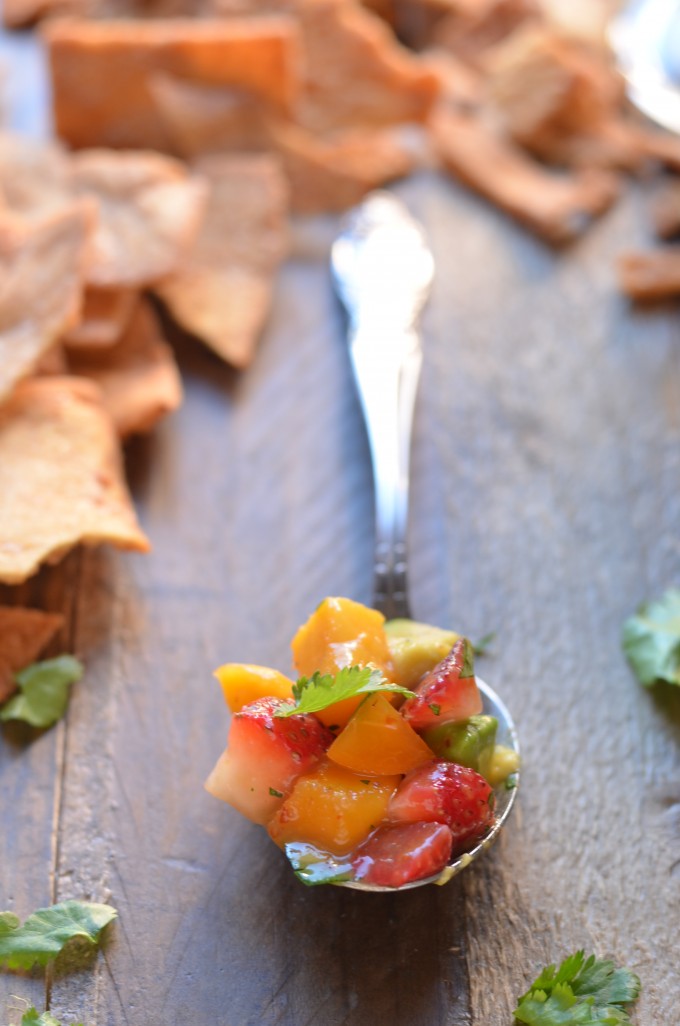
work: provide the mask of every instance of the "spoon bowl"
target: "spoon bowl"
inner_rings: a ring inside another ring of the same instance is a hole
[[[393,888],[352,881],[342,882],[338,885],[357,890],[392,893],[415,888],[427,884],[443,885],[472,863],[494,843],[511,812],[516,798],[519,781],[520,772],[516,771],[504,782],[494,789],[495,799],[495,819],[487,833],[469,850],[459,855],[438,874],[409,883],[397,888]],[[498,721],[498,742],[519,754],[519,742],[516,730],[509,711],[494,690],[477,676],[477,681],[483,700],[483,713],[494,716]]]

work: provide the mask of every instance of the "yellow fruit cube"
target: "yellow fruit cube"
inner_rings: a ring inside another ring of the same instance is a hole
[[[375,775],[388,774],[406,774],[418,766],[435,758],[434,753],[403,717],[393,707],[383,693],[377,693],[366,698],[327,751],[328,757],[335,762],[358,773]]]
[[[388,804],[401,779],[399,775],[363,777],[331,762],[322,762],[314,772],[298,778],[291,793],[275,815],[268,828],[270,836],[281,847],[290,842],[306,842],[321,850],[337,856],[342,856],[354,850],[385,817]]]
[[[221,685],[226,702],[232,712],[238,712],[248,704],[265,697],[274,697],[292,701],[292,692],[293,682],[288,678],[276,670],[251,664],[233,664],[229,663],[221,666],[214,672]]]
[[[384,627],[385,618],[381,613],[349,599],[331,597],[325,599],[304,625],[300,627],[292,641],[294,664],[300,675],[311,676],[315,671],[334,674],[344,667],[372,665],[383,672],[389,680],[393,680],[394,671]],[[344,726],[360,703],[361,696],[339,702],[318,713],[318,717],[328,726]]]

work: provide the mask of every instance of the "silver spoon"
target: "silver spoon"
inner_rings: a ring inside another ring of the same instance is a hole
[[[626,80],[629,97],[641,112],[662,126],[674,132],[680,132],[680,5],[677,0],[637,0],[627,5],[609,27],[609,38],[623,75]]]
[[[409,496],[409,461],[414,404],[422,361],[422,348],[417,319],[428,297],[434,275],[434,261],[422,229],[402,202],[388,192],[375,192],[348,216],[345,228],[331,249],[331,268],[335,287],[348,315],[349,350],[368,435],[374,474],[376,522],[375,566],[375,605],[388,618],[409,617],[406,538]],[[402,891],[427,883],[445,883],[487,849],[497,837],[515,802],[518,773],[510,790],[503,785],[496,789],[496,818],[493,826],[471,851],[461,854],[439,874],[397,888]],[[510,713],[494,691],[478,678],[485,712],[498,720],[498,742],[519,751],[517,734]],[[343,886],[366,891],[394,891],[387,887],[340,880]]]

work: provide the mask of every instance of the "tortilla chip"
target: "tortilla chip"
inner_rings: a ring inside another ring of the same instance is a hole
[[[120,340],[131,318],[136,302],[138,293],[132,289],[107,289],[91,287],[85,289],[80,323],[63,337],[66,347],[77,349],[98,349],[110,347]]]
[[[621,256],[618,261],[618,274],[620,289],[633,300],[644,302],[655,301],[680,295],[680,247],[667,247],[648,251],[630,252]]]
[[[619,193],[619,179],[608,172],[595,170],[559,176],[544,169],[478,119],[448,110],[441,110],[433,121],[433,138],[445,167],[452,175],[508,213],[547,241],[556,244],[567,242],[582,233],[594,219],[609,208]]]
[[[77,22],[61,21],[46,25],[45,33],[52,76],[54,113],[57,133],[73,147],[106,146],[167,150],[172,145],[159,114],[150,85],[151,76],[163,73],[199,85],[237,87],[271,103],[280,112],[291,109],[298,85],[299,31],[294,19],[283,15],[254,18],[227,18],[221,19]]]
[[[3,131],[0,135],[0,191],[5,209],[23,219],[39,221],[73,203],[73,192],[70,181],[69,159],[65,151],[56,143],[40,141]]]
[[[88,0],[3,0],[2,9],[2,22],[6,28],[13,29],[30,27],[46,17],[57,15],[76,15],[83,16],[87,14],[89,5]]]
[[[63,375],[69,373],[67,360],[64,345],[60,342],[50,348],[40,359],[33,369],[33,374],[38,376],[51,375]]]
[[[326,133],[340,129],[387,125],[405,122],[426,120],[439,93],[439,78],[430,68],[398,43],[387,25],[369,11],[344,0],[311,0],[300,4],[299,12],[302,30],[304,59],[301,94],[295,119],[311,132]]]
[[[652,129],[639,125],[631,126],[631,130],[634,131],[637,144],[645,156],[673,171],[680,172],[680,136],[674,133]]]
[[[451,0],[447,5],[449,13],[437,23],[432,33],[431,42],[447,50],[465,62],[478,66],[490,50],[509,37],[519,28],[531,22],[540,22],[542,18],[542,6],[537,0]]]
[[[654,195],[652,207],[652,218],[656,235],[662,239],[670,239],[680,235],[680,178],[669,178],[663,182]]]
[[[0,606],[0,704],[4,703],[16,689],[14,675],[37,660],[40,654],[64,624],[64,618],[61,614],[23,607]]]
[[[148,432],[160,419],[180,406],[182,397],[181,380],[172,349],[163,340],[156,317],[147,301],[140,300],[123,336],[117,344],[99,352],[86,351],[72,352],[69,357],[70,372],[93,379],[101,389],[104,405],[110,414],[120,436],[124,438],[132,434]]]
[[[270,155],[247,157],[208,157],[196,166],[209,182],[210,190],[206,216],[196,246],[181,271],[156,286],[155,290],[179,324],[213,348],[222,358],[241,368],[251,361],[257,341],[269,311],[274,273],[287,252],[287,188],[278,160]]]
[[[251,93],[234,88],[199,85],[167,75],[158,74],[150,77],[149,87],[164,125],[174,153],[189,160],[208,154],[230,151],[253,152],[267,150],[270,141],[269,120],[273,115],[273,108]]]
[[[122,548],[148,551],[149,543],[138,524],[124,480],[121,454],[112,422],[102,405],[101,394],[95,383],[72,377],[33,378],[19,384],[6,404],[0,410],[0,581],[11,584],[22,582],[36,572],[43,561],[56,562],[78,543],[91,544],[110,543]]]
[[[547,162],[570,166],[583,165],[634,168],[640,163],[643,154],[621,119],[624,94],[622,79],[604,48],[585,43],[543,27],[514,33],[509,42],[497,49],[489,62],[488,93],[506,131],[525,148]]]
[[[316,137],[297,126],[281,124],[275,134],[275,142],[290,184],[292,209],[298,213],[309,214],[344,210],[357,203],[372,189],[408,174],[425,158],[418,153],[415,141],[398,128],[359,130],[347,131],[326,139]]]
[[[458,109],[471,111],[481,107],[485,96],[485,84],[481,74],[445,50],[433,48],[422,53],[422,59],[440,79],[440,102]]]
[[[91,242],[85,274],[87,285],[103,288],[135,288],[150,284],[171,273],[179,266],[195,239],[204,210],[205,192],[203,183],[189,175],[184,165],[168,157],[149,152],[114,152],[103,150],[89,150],[73,155],[72,179],[77,193],[95,200],[98,206],[97,226]]]
[[[0,402],[11,393],[18,381],[32,372],[37,363],[77,321],[80,312],[83,270],[87,243],[91,228],[91,211],[88,205],[77,204],[37,225],[18,228],[16,224],[0,224]]]

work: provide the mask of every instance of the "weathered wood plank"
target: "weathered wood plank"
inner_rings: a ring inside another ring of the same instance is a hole
[[[66,729],[65,722],[50,731],[37,731],[20,723],[8,723],[0,730],[0,793],[2,797],[2,828],[0,832],[0,907],[13,911],[23,919],[37,908],[51,904],[55,899],[54,871],[58,839],[56,827],[59,818]],[[64,627],[50,645],[45,655],[54,655],[73,650],[73,608],[78,589],[80,554],[74,553],[59,567],[45,569],[34,579],[19,587],[0,587],[0,604],[24,605],[64,613],[66,618]],[[29,1000],[42,1010],[45,1006],[46,986],[42,975],[31,977],[0,973],[0,1016],[11,1022],[9,1012],[22,1007],[15,997]]]

